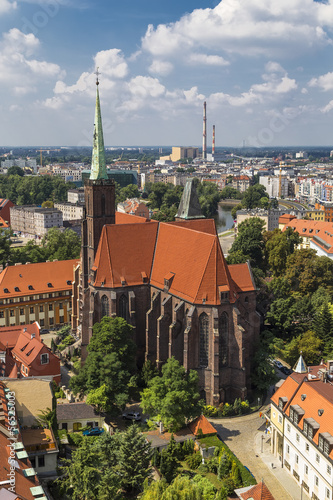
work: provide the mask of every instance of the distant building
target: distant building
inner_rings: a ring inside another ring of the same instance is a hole
[[[304,151],[300,151],[296,153],[295,156],[296,159],[306,159],[308,158],[308,154]]]
[[[143,217],[147,219],[149,218],[149,209],[147,205],[139,200],[138,198],[131,198],[133,199],[128,199],[121,203],[118,203],[117,207],[117,211],[120,212],[132,215]]]
[[[195,147],[172,147],[172,153],[168,156],[161,157],[160,160],[164,160],[174,162],[180,161],[178,160],[182,159],[193,159],[198,157],[199,155],[199,148]]]
[[[240,175],[238,176],[234,176],[232,179],[232,187],[242,193],[248,189],[250,185],[250,178],[246,175]]]
[[[41,327],[49,328],[69,323],[71,318],[71,303],[73,270],[78,260],[67,260],[32,264],[18,265],[5,267],[0,273],[0,326],[13,326],[29,324],[37,321]]]
[[[76,189],[72,189],[68,190],[67,195],[67,201],[70,203],[80,203],[84,204],[84,190],[83,188],[80,188]]]
[[[65,429],[71,432],[79,431],[83,427],[88,426],[92,428],[99,427],[103,427],[105,416],[97,411],[94,407],[83,402],[74,402],[69,404],[65,403],[58,403],[56,409],[57,421],[60,429]]]
[[[331,251],[331,247],[333,243],[333,223],[319,221],[300,219],[294,219],[287,223],[282,231],[285,231],[289,226],[300,235],[302,239],[302,241],[298,248],[313,248],[317,250],[320,255],[325,255],[331,258],[333,255]]]
[[[259,183],[264,186],[270,198],[279,198],[280,188],[280,178],[273,176],[259,176]],[[288,198],[288,190],[289,182],[286,177],[281,177],[281,198]]]
[[[61,211],[62,213],[63,221],[72,220],[79,220],[83,218],[84,208],[84,204],[78,203],[63,202],[59,202],[54,204],[54,208]]]
[[[48,230],[53,227],[59,228],[63,226],[63,216],[61,211],[56,208],[42,208],[35,206],[14,206],[10,208],[11,229],[15,232],[41,237],[47,234]]]
[[[265,225],[264,226],[264,230],[268,231],[272,231],[279,227],[279,219],[281,212],[277,209],[263,210],[265,209],[254,208],[256,209],[241,210],[237,211],[237,232],[240,224],[247,219],[257,217],[264,221]]]

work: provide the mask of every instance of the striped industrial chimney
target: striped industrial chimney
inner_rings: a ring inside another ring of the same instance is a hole
[[[203,142],[202,155],[202,159],[205,160],[206,160],[206,141],[207,137],[206,126],[206,101],[204,102],[203,119]]]
[[[215,125],[213,125],[213,129],[212,142],[212,154],[214,157],[215,151]]]

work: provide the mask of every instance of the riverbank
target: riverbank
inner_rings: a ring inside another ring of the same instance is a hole
[[[219,205],[224,206],[235,206],[241,203],[241,200],[229,199],[224,199],[226,200],[221,200],[219,203]]]

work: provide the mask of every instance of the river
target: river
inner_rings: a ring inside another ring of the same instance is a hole
[[[232,206],[224,206],[218,205],[218,208],[216,216],[214,217],[217,231],[218,234],[222,232],[232,228],[234,221],[231,214]]]

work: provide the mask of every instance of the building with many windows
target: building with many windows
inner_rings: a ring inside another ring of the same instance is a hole
[[[280,459],[281,464],[295,479],[310,498],[316,500],[329,500],[333,498],[333,387],[333,360],[315,367],[307,368],[301,356],[294,373],[288,377],[282,385],[271,398],[271,452]]]
[[[42,208],[34,206],[14,206],[10,208],[11,227],[14,232],[42,237],[46,234],[51,227],[62,227],[63,223],[63,216],[61,211],[56,208]]]
[[[40,327],[51,328],[70,322],[71,316],[71,305],[73,270],[78,260],[69,260],[65,261],[59,261],[20,265],[8,266],[3,269],[0,274],[0,326],[24,325],[38,321]]]

